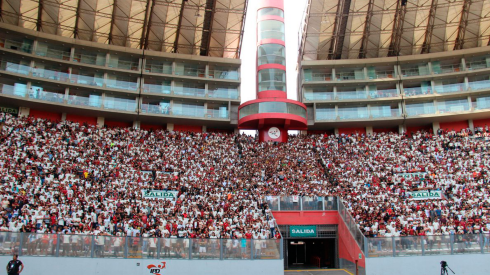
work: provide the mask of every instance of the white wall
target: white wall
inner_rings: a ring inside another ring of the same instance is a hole
[[[130,259],[99,259],[51,257],[27,257],[18,257],[24,264],[25,268],[21,275],[75,275],[114,274],[122,275],[126,274],[137,275],[153,275],[147,267],[149,265],[158,265],[164,262],[166,267],[158,274],[165,275],[240,275],[251,274],[284,275],[283,265],[283,260],[175,260]],[[0,261],[4,269],[11,257],[1,256]]]
[[[440,262],[444,260],[455,273],[457,275],[486,275],[490,274],[490,254],[468,254],[464,255],[448,255],[426,256],[406,257],[366,258],[366,275],[389,275],[393,274],[400,275],[436,275],[440,274],[441,268]],[[452,275],[452,271],[448,270],[449,275]]]

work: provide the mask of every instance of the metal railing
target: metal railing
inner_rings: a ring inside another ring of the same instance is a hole
[[[344,222],[346,226],[358,245],[361,251],[362,251],[365,246],[366,239],[362,232],[360,230],[356,222],[347,209],[340,198],[336,198],[338,199],[338,209],[339,215]]]
[[[0,232],[0,255],[10,255],[17,252],[21,256],[46,257],[108,258],[140,259],[144,258],[157,259],[181,259],[196,260],[200,259],[213,260],[248,260],[252,259],[259,260],[283,259],[282,246],[282,239],[199,239],[181,238],[131,237],[100,235],[58,234]]]
[[[366,241],[363,249],[366,257],[395,257],[418,256],[441,255],[472,254],[483,254],[490,253],[490,247],[489,242],[490,238],[490,234],[476,233],[478,234],[442,234],[423,236],[401,236],[365,238]]]
[[[284,197],[282,196],[266,196],[265,199],[269,207],[273,211],[327,211],[332,210],[334,211],[338,209],[337,205],[337,201],[335,197],[313,197],[291,196]]]

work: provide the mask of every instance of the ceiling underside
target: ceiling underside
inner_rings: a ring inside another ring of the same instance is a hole
[[[346,59],[369,58],[392,56],[402,56],[426,53],[449,51],[485,46],[489,45],[490,33],[490,0],[342,0],[309,0],[308,12],[302,38],[302,60]]]
[[[68,37],[108,44],[156,51],[229,58],[239,58],[239,54],[243,30],[243,22],[248,0],[0,0],[1,16],[0,21],[33,30]]]

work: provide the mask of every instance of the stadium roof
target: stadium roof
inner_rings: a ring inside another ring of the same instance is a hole
[[[243,30],[243,22],[248,0],[0,0],[1,21],[10,24],[42,32],[107,44],[159,51],[218,57],[239,58],[240,49]]]
[[[309,60],[373,58],[380,57],[419,54],[424,53],[448,51],[485,46],[489,45],[490,31],[490,1],[485,0],[317,0],[309,0],[302,40],[302,60]]]

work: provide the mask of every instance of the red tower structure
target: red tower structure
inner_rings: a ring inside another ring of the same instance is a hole
[[[238,125],[239,129],[259,129],[259,141],[270,141],[287,142],[288,136],[288,130],[307,130],[307,121],[306,106],[298,101],[287,99],[286,82],[286,68],[285,33],[284,10],[284,0],[261,0],[257,12],[257,43],[256,66],[257,74],[256,83],[257,99],[243,103],[239,108],[239,118]]]

